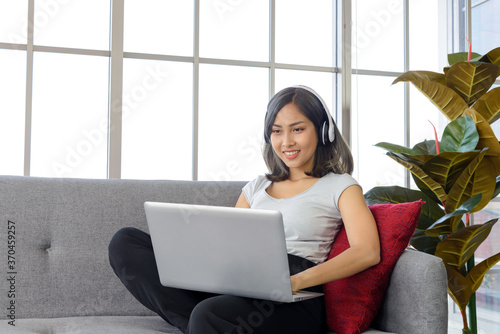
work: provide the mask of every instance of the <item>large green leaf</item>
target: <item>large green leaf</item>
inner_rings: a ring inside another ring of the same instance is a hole
[[[495,81],[496,75],[499,69],[497,65],[489,63],[475,62],[460,62],[453,65],[446,74],[446,85],[459,94],[469,107],[478,99],[488,91]]]
[[[453,300],[459,307],[459,309],[463,312],[465,311],[471,296],[472,296],[472,284],[455,268],[446,264],[445,265],[447,274],[448,284],[448,292],[450,296]]]
[[[460,216],[460,217],[467,213],[471,213],[476,206],[480,203],[482,196],[482,194],[478,194],[473,197],[469,199],[461,205],[458,209],[443,216],[439,219],[434,222],[429,228],[430,229],[435,228],[433,227],[437,226],[451,218],[456,216]],[[452,228],[450,228],[450,232],[451,231],[455,230]]]
[[[488,236],[493,226],[497,221],[497,218],[480,225],[474,225],[463,228],[452,234],[449,237],[438,244],[435,255],[443,259],[444,263],[458,270],[463,267],[466,262],[474,253],[481,244]]]
[[[400,145],[388,143],[386,142],[381,142],[374,145],[375,146],[379,147],[391,152],[400,153],[406,153],[411,155],[415,155],[420,154],[420,152]]]
[[[420,168],[427,162],[435,156],[436,155],[426,154],[422,154],[412,155],[405,153],[390,152],[396,156],[397,156],[403,160],[408,162],[414,164]],[[386,154],[389,155],[389,153]]]
[[[417,144],[413,147],[413,150],[419,151],[422,154],[428,154],[435,155],[436,153],[436,145],[435,140],[424,140],[424,141]]]
[[[409,81],[436,105],[449,120],[453,120],[460,116],[468,106],[462,98],[452,89],[440,83],[416,76],[407,76],[403,75],[397,78],[393,83],[401,81]]]
[[[474,266],[467,276],[469,276],[470,280],[473,284],[472,287],[472,291],[475,292],[480,286],[482,282],[484,276],[494,265],[500,261],[500,253],[498,253],[484,260],[480,263]]]
[[[434,201],[434,202],[439,203],[444,207],[444,204],[436,194],[431,190],[429,186],[422,181],[419,177],[412,173],[411,174],[412,178],[418,189],[423,192],[423,193]]]
[[[486,121],[491,124],[495,122],[500,116],[500,87],[496,87],[485,94],[479,98],[473,106],[474,109],[485,118]]]
[[[410,202],[421,200],[423,195],[422,192],[398,186],[379,186],[371,189],[364,194],[365,199],[368,205],[386,203],[392,203],[394,204]]]
[[[423,200],[421,212],[417,226],[418,229],[425,230],[435,221],[443,216],[444,212],[441,207],[422,192],[418,190],[415,190],[398,186],[382,186],[378,187],[375,187],[371,189],[364,194],[367,204],[394,203],[393,204],[411,202]]]
[[[447,125],[444,131],[440,144],[440,152],[465,152],[474,150],[479,140],[479,137],[474,120],[469,116],[465,115],[454,120]]]
[[[432,237],[428,235],[423,231],[419,229],[416,229],[410,241],[411,246],[412,246],[419,251],[429,254],[434,255],[437,246],[442,239],[436,237]]]
[[[494,193],[492,196],[492,199],[498,196],[499,193],[500,195],[500,176],[499,174],[496,178],[496,184],[495,188]]]
[[[496,186],[496,172],[490,160],[484,158],[480,163],[469,184],[466,190],[466,193],[469,198],[477,194],[481,193],[483,196],[483,198],[473,211],[474,212],[480,211],[490,202],[495,190]]]
[[[440,202],[445,202],[448,196],[441,185],[428,176],[424,171],[415,164],[408,162],[401,158],[396,154],[389,152],[386,154],[406,168],[424,185],[423,189],[417,184],[422,191],[427,194],[426,191],[429,191],[437,197]],[[432,196],[431,194],[427,196]]]
[[[465,167],[449,191],[446,202],[445,211],[448,212],[452,212],[469,199],[482,191],[479,190],[488,190],[488,184],[484,184],[483,179],[481,175],[474,175],[486,153],[486,149],[480,152],[469,164],[466,168]],[[487,201],[491,198],[491,192]]]
[[[458,231],[458,229],[465,227],[465,225],[462,220],[463,215],[459,215],[453,216],[447,221],[442,222],[426,230],[425,233],[430,237],[446,237]]]
[[[455,268],[445,264],[448,280],[448,291],[450,296],[463,312],[464,311],[472,295],[480,286],[486,273],[497,263],[500,261],[500,253],[497,253],[473,267],[471,271],[465,277]]]
[[[499,47],[490,51],[480,59],[480,61],[487,62],[500,66],[500,47]],[[498,74],[499,76],[500,74],[500,69]]]
[[[418,224],[417,223],[417,228],[421,230],[425,230],[429,228],[436,220],[441,218],[445,214],[443,208],[436,202],[431,199],[422,192],[422,200],[425,201],[422,206],[421,213]]]
[[[468,108],[464,111],[464,115],[468,115],[475,121],[477,130],[479,135],[479,140],[476,149],[481,150],[481,149],[488,148],[486,155],[487,157],[493,164],[497,173],[497,175],[500,174],[500,144],[493,130],[488,122],[487,122],[482,115],[472,108]]]
[[[451,226],[451,223],[447,222],[442,222],[438,224],[433,226],[425,231],[425,234],[430,237],[436,237],[445,236],[449,235],[453,233]]]
[[[413,80],[417,80],[422,79],[437,82],[442,84],[445,85],[446,83],[445,74],[429,71],[407,71],[394,80],[392,84],[394,84],[398,82],[413,82]]]
[[[496,48],[491,50],[480,59],[480,61],[494,63],[492,64],[496,64],[500,66],[500,47],[498,47]]]
[[[421,167],[436,155],[424,154],[414,155],[402,154],[406,159],[408,161],[415,164],[421,168],[423,168]]]
[[[468,52],[457,52],[459,53],[454,53],[448,54],[448,62],[450,66],[455,64],[456,63],[461,62],[468,61]],[[481,55],[480,54],[473,52],[471,52],[471,60],[479,57],[480,59]]]
[[[465,169],[475,157],[479,155],[480,151],[471,151],[469,152],[443,152],[431,158],[422,166],[422,170],[445,189],[448,194],[452,187]]]
[[[451,234],[455,233],[456,232],[460,229],[465,227],[465,225],[462,219],[463,216],[462,216],[458,215],[460,216],[455,216],[450,219],[450,224],[452,232]]]
[[[414,164],[420,168],[428,161],[434,157],[436,155],[425,154],[421,154],[413,155],[405,153],[399,153],[394,151],[390,151],[386,153],[386,155],[391,156],[396,156],[400,158],[400,159],[409,163]]]

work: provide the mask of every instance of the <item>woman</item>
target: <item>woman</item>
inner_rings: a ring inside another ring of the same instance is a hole
[[[293,86],[278,92],[269,102],[265,120],[265,134],[264,157],[270,173],[258,177],[245,185],[235,207],[280,210],[283,216],[291,274],[292,290],[322,291],[322,284],[356,274],[378,263],[380,259],[378,232],[373,217],[364,200],[361,188],[351,176],[353,163],[350,151],[340,134],[325,104],[319,95],[310,88],[303,86]],[[233,296],[211,294],[164,287],[160,284],[149,235],[136,229],[126,228],[117,232],[109,245],[110,262],[117,275],[136,298],[143,304],[186,333],[194,334],[201,333],[324,333],[326,329],[324,298],[316,298],[296,303],[274,303]],[[343,222],[351,246],[346,251],[327,261],[329,250]]]

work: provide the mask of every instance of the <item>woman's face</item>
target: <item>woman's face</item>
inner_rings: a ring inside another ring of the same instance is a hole
[[[316,148],[318,144],[318,140],[316,130],[314,125],[298,108],[295,104],[289,103],[282,108],[277,114],[273,124],[270,138],[273,149],[277,156],[290,168],[290,177],[293,173],[300,172],[310,172],[313,167]]]

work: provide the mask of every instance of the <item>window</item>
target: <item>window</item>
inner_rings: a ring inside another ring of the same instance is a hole
[[[0,172],[4,174],[23,175],[24,171],[25,137],[25,120],[26,82],[26,66],[27,58],[26,47],[19,45],[27,42],[27,1],[0,1],[0,73],[2,73],[0,80],[0,151],[3,157]]]
[[[202,64],[200,68],[199,151],[199,180],[248,180],[254,178],[256,169],[262,174],[266,171],[260,150],[263,138],[263,122],[269,97],[269,88],[268,81],[269,73],[268,69],[239,66]],[[213,77],[219,77],[218,85],[213,84]]]
[[[27,43],[28,29],[28,1],[8,1],[4,0],[0,2],[0,43],[6,43],[25,44]]]
[[[408,83],[391,84],[399,75],[408,70],[420,70],[441,71],[446,62],[446,51],[441,36],[446,36],[446,25],[442,23],[446,16],[446,1],[424,0],[397,1],[391,0],[357,0],[353,2],[352,91],[352,124],[353,138],[352,147],[356,168],[356,177],[366,190],[375,186],[394,185],[410,185],[410,179],[405,169],[385,155],[385,151],[373,145],[382,142],[388,142],[408,146],[412,146],[425,139],[433,138],[433,131],[429,119],[437,128],[444,129],[445,121],[436,108],[418,91]]]
[[[118,0],[113,2],[98,0],[42,0],[13,2],[2,0],[0,4],[0,58],[10,65],[0,83],[11,91],[2,103],[7,103],[9,126],[1,135],[11,140],[0,149],[9,157],[9,164],[0,165],[0,173],[24,175],[95,178],[246,180],[266,171],[260,152],[263,139],[263,119],[269,98],[276,90],[292,84],[307,84],[317,89],[332,107],[335,103],[337,86],[337,4],[329,0],[268,0],[250,1],[200,0],[179,2],[160,0]]]
[[[124,59],[123,66],[122,140],[122,178],[138,178],[161,179],[167,177],[181,179],[191,179],[192,171],[193,105],[192,101],[193,79],[193,69],[190,63],[139,59]]]
[[[106,148],[108,89],[108,61],[107,57],[41,52],[35,52],[33,66],[34,71],[33,82],[31,140],[31,176],[82,177],[106,178]]]
[[[110,1],[94,0],[74,0],[70,1],[64,0],[36,0],[34,3],[34,16],[33,20],[34,28],[34,44],[40,46],[101,50],[109,50]],[[92,24],[89,24],[90,17]]]
[[[205,58],[242,60],[267,62],[269,59],[269,40],[270,34],[269,5],[269,1],[200,1],[200,37],[199,41],[200,57]]]
[[[472,41],[474,49],[478,53],[483,54],[497,47],[500,40],[500,21],[494,16],[500,12],[500,1],[496,0],[481,0],[479,1],[472,1],[471,30],[472,28]]]
[[[22,175],[24,170],[25,113],[26,79],[26,51],[14,50],[0,50],[0,72],[2,75],[0,82],[0,150],[2,157],[6,157],[2,161],[1,171],[3,174]]]
[[[124,11],[124,31],[123,35],[125,52],[137,52],[151,54],[155,54],[185,56],[193,56],[194,24],[194,1],[178,1],[152,0],[125,0]]]
[[[107,156],[109,45],[110,1],[89,1],[75,0],[70,2],[61,0],[45,1],[0,1],[0,56],[3,76],[0,80],[3,109],[2,116],[5,129],[2,133],[2,149],[6,162],[0,168],[0,172],[4,174],[44,176],[106,178]],[[92,17],[92,25],[88,24],[88,17]]]

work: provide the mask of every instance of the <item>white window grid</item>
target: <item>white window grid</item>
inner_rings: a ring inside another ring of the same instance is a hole
[[[342,45],[350,45],[350,25],[344,25],[340,22],[350,22],[350,0],[338,0],[333,8],[333,18],[341,18],[332,29],[337,32],[331,47],[338,45],[336,52],[337,62],[335,67],[277,63],[275,59],[275,0],[270,0],[270,50],[269,61],[251,61],[224,59],[204,58],[199,56],[200,16],[200,0],[194,0],[194,45],[193,56],[181,56],[150,54],[123,51],[124,17],[124,0],[111,0],[110,50],[95,50],[35,45],[33,37],[35,0],[28,0],[27,44],[0,43],[0,49],[25,50],[27,55],[25,122],[24,175],[30,177],[31,153],[32,91],[33,75],[33,52],[43,52],[108,57],[110,61],[108,118],[109,124],[107,171],[107,178],[121,178],[121,149],[122,125],[121,120],[122,114],[123,74],[123,59],[129,58],[193,63],[193,153],[192,180],[198,180],[198,122],[199,74],[200,64],[232,65],[265,68],[269,68],[269,97],[275,93],[275,69],[286,69],[323,72],[336,74],[334,85],[338,89],[334,94],[334,98],[338,105],[337,119],[345,137],[349,140],[350,134],[349,102],[350,98],[350,53],[341,53]],[[345,71],[339,70],[342,64]],[[337,97],[342,93],[342,98]]]

